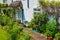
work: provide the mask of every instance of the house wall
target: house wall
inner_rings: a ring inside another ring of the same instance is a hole
[[[32,19],[34,15],[34,10],[32,10],[38,6],[38,0],[29,0],[29,9],[27,5],[28,5],[27,0],[13,0],[14,1],[22,1],[24,11],[24,15],[25,19],[24,21],[26,21],[30,22]],[[7,0],[7,2],[9,5],[12,1],[12,0]],[[3,0],[0,0],[0,3],[3,3]]]
[[[3,0],[0,0],[0,3],[3,3]]]
[[[12,0],[7,0],[8,6],[11,2],[12,4]]]
[[[34,10],[32,10],[38,6],[38,1],[36,0],[29,0],[29,9],[27,5],[28,5],[27,0],[21,0],[23,4],[24,13],[25,17],[25,21],[26,21],[30,22],[32,19],[34,15]]]
[[[11,0],[7,0],[7,2],[5,2],[9,4],[13,1]],[[0,3],[3,3],[3,0],[0,0]]]

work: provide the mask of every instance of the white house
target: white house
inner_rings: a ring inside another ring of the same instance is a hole
[[[0,3],[7,3],[9,4],[13,1],[11,0],[0,0]]]
[[[30,22],[34,15],[34,8],[38,8],[36,7],[39,6],[38,0],[21,0],[23,5],[24,13],[25,17],[25,21],[26,21]]]
[[[23,11],[24,15],[22,16],[24,16],[24,20],[22,21],[26,21],[30,22],[32,19],[34,15],[34,8],[36,8],[40,5],[39,4],[38,0],[0,0],[0,3],[8,3],[9,4],[15,1],[21,1],[23,5],[23,7],[24,13]]]

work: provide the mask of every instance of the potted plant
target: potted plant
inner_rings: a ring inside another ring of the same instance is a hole
[[[46,25],[46,30],[47,34],[46,32],[47,36],[47,39],[49,40],[53,40],[54,37],[57,30],[56,24],[57,26],[56,20],[52,18],[50,18]]]
[[[53,34],[54,33],[48,30],[47,29],[45,33],[43,33],[47,36],[47,40],[53,40],[52,34],[53,36]]]
[[[60,32],[59,32],[55,34],[55,36],[56,40],[60,40]]]

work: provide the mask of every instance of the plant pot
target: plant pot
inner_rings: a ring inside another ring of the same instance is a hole
[[[53,40],[53,37],[52,36],[48,36],[47,39],[48,40]]]

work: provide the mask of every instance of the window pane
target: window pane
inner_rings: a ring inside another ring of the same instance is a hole
[[[3,0],[3,3],[6,3],[7,1],[8,0]]]
[[[27,0],[27,6],[29,9],[29,0]]]
[[[58,19],[59,25],[60,23],[60,16]]]

